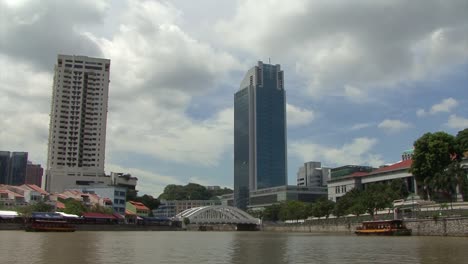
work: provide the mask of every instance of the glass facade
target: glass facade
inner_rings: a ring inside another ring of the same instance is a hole
[[[28,152],[12,152],[10,157],[10,152],[4,151],[0,151],[0,184],[16,185],[20,185],[25,184],[26,179],[26,175],[28,156]]]
[[[10,156],[10,152],[8,151],[0,151],[0,184],[8,184],[7,179],[8,179],[9,171]]]
[[[234,105],[234,165],[234,188],[235,206],[239,208],[246,208],[248,204],[249,194],[249,184],[250,180],[249,173],[250,170],[249,165],[249,110],[249,92],[250,88],[241,90],[235,94]]]
[[[21,185],[25,183],[26,177],[26,172],[28,157],[28,153],[26,152],[14,152],[12,153],[11,162],[11,185]]]
[[[241,84],[240,90],[235,94],[234,103],[234,194],[235,206],[243,209],[247,208],[249,201],[249,192],[260,189],[286,185],[287,181],[286,148],[286,128],[285,95],[283,84],[283,73],[280,69],[280,65],[272,65],[259,62],[258,65],[249,70]]]

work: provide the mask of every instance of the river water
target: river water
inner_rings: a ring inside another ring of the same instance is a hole
[[[114,264],[127,263],[169,263],[173,264],[184,263],[237,263],[241,264],[258,263],[350,263],[467,263],[468,255],[468,238],[440,237],[361,237],[350,235],[295,233],[238,232],[104,232],[44,233],[32,233],[21,231],[0,231],[0,264],[15,263],[67,264],[78,263],[110,263]]]

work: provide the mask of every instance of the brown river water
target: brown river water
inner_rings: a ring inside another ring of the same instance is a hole
[[[104,232],[44,233],[30,233],[22,231],[0,231],[0,264],[21,263],[53,264],[90,263],[169,263],[173,264],[184,263],[237,263],[241,264],[258,263],[348,263],[435,263],[468,263],[468,238],[444,237],[361,237],[350,235],[295,233],[239,232],[122,232]]]

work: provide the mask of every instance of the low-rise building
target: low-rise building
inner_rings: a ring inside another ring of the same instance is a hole
[[[86,194],[95,194],[104,199],[104,203],[107,207],[111,206],[114,212],[123,215],[125,214],[126,204],[126,196],[127,188],[119,186],[101,185],[91,185],[84,187],[80,188],[81,191]]]
[[[150,212],[149,208],[144,205],[143,203],[134,201],[128,201],[126,204],[126,214],[140,216],[146,217],[149,216],[149,212]]]
[[[121,173],[111,172],[110,176],[112,181],[112,185],[121,187],[125,187],[127,190],[128,195],[131,197],[135,197],[137,196],[137,192],[136,187],[138,182],[138,178],[134,177],[127,173]]]
[[[221,205],[221,200],[161,200],[159,205],[157,209],[153,210],[153,215],[156,217],[173,217],[181,212],[191,208],[199,207],[204,206],[208,206]]]
[[[323,197],[327,197],[327,187],[312,187],[289,185],[285,185],[287,186],[282,186],[262,189],[255,191],[250,192],[249,199],[248,209],[258,209],[266,207],[275,204],[288,201],[299,201],[311,203]],[[233,194],[227,194],[221,196],[221,201],[222,205],[226,205],[233,206]]]
[[[403,179],[407,187],[409,192],[417,193],[416,182],[414,176],[409,172],[412,162],[411,158],[408,160],[404,160],[388,166],[382,166],[381,168],[368,172],[359,171],[347,175],[332,179],[328,183],[328,199],[336,202],[341,197],[354,188],[365,189],[368,184],[389,182],[389,181],[397,179]]]
[[[19,206],[24,206],[41,201],[46,201],[49,194],[38,186],[30,184],[24,184],[20,186],[6,185],[0,185],[0,206],[11,208]]]

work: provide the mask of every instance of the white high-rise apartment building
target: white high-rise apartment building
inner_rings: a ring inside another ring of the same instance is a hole
[[[112,181],[104,174],[106,128],[108,103],[110,60],[80,56],[58,55],[53,84],[50,120],[47,167],[45,181],[46,190],[50,192],[60,192],[65,189],[74,188],[81,185],[87,185],[91,183],[103,183],[108,184]]]

